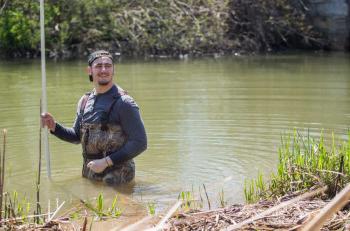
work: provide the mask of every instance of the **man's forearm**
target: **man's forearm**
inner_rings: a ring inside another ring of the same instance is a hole
[[[74,129],[75,128],[68,128],[63,126],[56,122],[56,124],[55,131],[50,133],[62,140],[76,144],[78,144],[80,143],[80,139],[79,134],[78,135]]]

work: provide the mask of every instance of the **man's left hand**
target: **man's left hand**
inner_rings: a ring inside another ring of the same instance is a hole
[[[101,158],[103,159],[99,159],[91,161],[87,164],[88,169],[89,168],[96,173],[100,173],[104,171],[108,166],[108,165],[105,158]]]

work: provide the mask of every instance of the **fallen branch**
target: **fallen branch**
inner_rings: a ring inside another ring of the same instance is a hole
[[[148,221],[153,217],[151,216],[147,216],[138,221],[122,229],[121,231],[127,231],[140,230],[139,227],[142,224]],[[109,230],[111,231],[116,231],[120,229],[118,228],[114,228],[114,229]]]
[[[8,0],[6,0],[2,7],[1,7],[0,11],[0,15],[1,15],[7,4]]]
[[[350,198],[350,184],[348,184],[340,193],[335,196],[335,198],[331,201],[321,210],[317,216],[313,219],[304,227],[303,231],[312,230],[319,230],[327,219],[336,212],[338,211],[347,204]]]
[[[179,206],[181,206],[182,202],[180,201],[178,201],[168,212],[158,224],[153,228],[146,230],[149,231],[155,231],[162,230],[165,224],[170,217],[175,213]]]

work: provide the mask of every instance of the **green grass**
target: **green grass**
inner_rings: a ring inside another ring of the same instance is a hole
[[[155,216],[156,210],[156,206],[155,202],[148,202],[147,205],[148,213],[153,216],[154,214]]]
[[[17,218],[21,218],[19,222],[26,222],[28,221],[28,217],[30,214],[31,205],[28,200],[24,195],[24,197],[20,199],[17,191],[13,191],[12,195],[6,192],[4,194],[4,208],[2,212],[3,214],[2,218],[4,219]]]
[[[193,208],[194,199],[193,194],[191,191],[183,191],[179,193],[178,199],[182,201],[183,203],[182,202],[182,207],[185,211],[187,210],[191,210],[189,209]]]
[[[226,203],[225,199],[224,190],[222,189],[219,193],[218,197],[219,195],[219,202],[221,207],[225,207],[227,203]]]
[[[200,200],[196,199],[195,194],[193,187],[192,186],[192,191],[181,191],[178,196],[178,200],[181,200],[182,202],[181,208],[186,212],[190,211],[199,210],[203,208],[203,201],[202,196],[200,190],[199,193]]]
[[[333,132],[330,139],[327,143],[322,132],[319,139],[310,138],[309,131],[304,137],[300,132],[295,130],[292,134],[288,134],[281,137],[281,145],[278,151],[279,161],[276,173],[272,173],[269,182],[263,181],[263,176],[259,173],[258,178],[245,182],[244,193],[246,201],[249,203],[255,202],[261,199],[266,199],[275,198],[291,192],[301,191],[309,189],[313,187],[328,185],[327,197],[332,197],[350,181],[350,131],[347,140],[336,142]]]
[[[108,208],[108,212],[107,214],[111,217],[115,217],[113,218],[119,217],[122,213],[121,209],[117,206],[118,204],[118,196],[116,193],[116,196],[115,196],[111,205],[112,206]]]
[[[112,206],[107,209],[105,209],[105,203],[104,198],[102,193],[101,193],[97,196],[96,200],[96,204],[94,206],[92,203],[85,201],[81,200],[81,201],[85,206],[86,207],[95,214],[97,219],[100,220],[104,219],[105,218],[111,217],[115,218],[120,216],[122,213],[121,209],[117,206],[118,204],[118,195],[116,195],[111,205]]]

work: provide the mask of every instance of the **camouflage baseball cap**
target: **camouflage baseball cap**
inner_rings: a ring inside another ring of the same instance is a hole
[[[99,50],[97,51],[96,51],[90,54],[88,58],[88,65],[91,66],[93,62],[97,59],[101,57],[107,57],[111,59],[113,63],[113,56],[107,51],[103,50]]]

